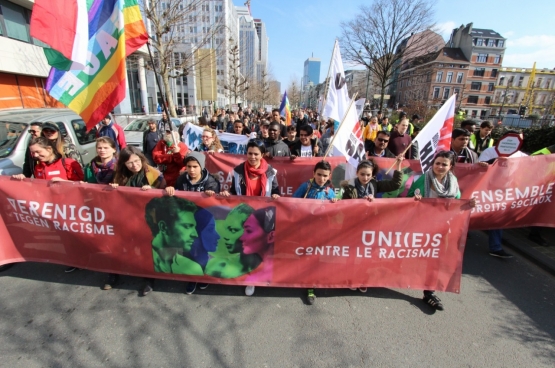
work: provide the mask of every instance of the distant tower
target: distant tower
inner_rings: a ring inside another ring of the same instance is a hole
[[[319,84],[320,70],[321,60],[318,58],[309,57],[304,63],[304,70],[302,82],[302,88],[306,87],[311,81],[315,85]]]

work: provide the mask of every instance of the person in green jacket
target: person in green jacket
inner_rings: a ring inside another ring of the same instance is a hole
[[[86,183],[97,184],[108,184],[112,182],[115,170],[117,160],[116,155],[116,145],[113,139],[109,137],[100,137],[96,139],[96,148],[97,156],[92,159],[90,163],[85,166],[84,171],[84,180]]]
[[[407,196],[419,200],[424,197],[427,198],[437,198],[460,199],[461,195],[457,179],[453,173],[455,162],[455,155],[449,151],[440,151],[435,156],[432,164],[432,168],[426,172],[411,185]],[[423,300],[439,311],[444,309],[440,299],[436,296],[433,290],[424,290],[424,295]],[[471,199],[471,207],[475,207],[475,199]]]

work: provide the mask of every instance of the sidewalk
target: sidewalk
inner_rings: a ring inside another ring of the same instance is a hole
[[[554,275],[555,275],[555,228],[541,228],[541,235],[547,241],[547,246],[542,246],[528,239],[530,228],[515,228],[513,229],[508,229],[503,232],[503,244],[520,253],[535,263],[542,268]]]

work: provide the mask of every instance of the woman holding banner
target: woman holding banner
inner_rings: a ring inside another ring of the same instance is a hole
[[[223,153],[224,151],[223,147],[215,131],[209,127],[205,127],[202,133],[202,143],[198,145],[195,151],[206,152],[210,154],[219,153]]]
[[[437,198],[460,199],[461,195],[457,179],[453,173],[455,162],[455,155],[449,151],[441,151],[436,154],[432,163],[432,167],[412,184],[407,195],[409,197],[414,197],[416,201],[425,198]],[[424,290],[424,295],[423,300],[428,304],[438,310],[444,309],[440,299],[436,296],[433,290]],[[475,207],[475,199],[471,197],[470,202],[471,207]]]
[[[238,195],[270,197],[274,199],[280,198],[277,178],[277,171],[270,166],[263,157],[266,152],[266,148],[263,140],[253,139],[247,143],[247,161],[234,168],[232,182],[229,192],[225,191],[221,193],[223,196]],[[244,293],[248,296],[252,296],[255,290],[255,286],[247,286]]]
[[[128,146],[121,150],[117,164],[114,180],[110,185],[116,190],[119,186],[123,186],[140,188],[144,191],[151,189],[166,189],[166,182],[162,174],[155,168],[149,165],[146,158],[140,150],[132,146]],[[153,290],[154,279],[145,279],[145,284],[142,290],[142,295],[145,296]]]

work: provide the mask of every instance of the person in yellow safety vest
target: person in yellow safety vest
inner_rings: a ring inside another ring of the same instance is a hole
[[[468,147],[479,155],[486,149],[492,147],[494,140],[491,136],[491,132],[493,128],[493,124],[488,121],[483,121],[480,126],[479,130],[474,132],[470,137],[470,141],[469,142]]]
[[[408,122],[408,128],[406,132],[407,133],[411,136],[413,135],[414,131],[414,125],[412,122]],[[400,112],[398,122],[397,120],[397,124],[404,119],[406,119],[408,120],[406,112]],[[419,121],[420,119],[421,118],[417,115],[413,115],[412,120],[413,122],[416,117],[416,121]]]
[[[547,155],[555,153],[555,144],[550,146],[549,146],[532,153],[532,155]]]
[[[384,117],[380,125],[380,130],[383,131],[391,131],[392,129],[392,125],[393,124],[389,123],[389,119],[388,117]]]

